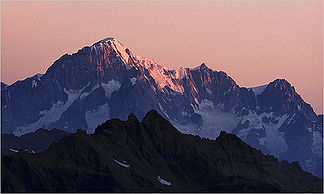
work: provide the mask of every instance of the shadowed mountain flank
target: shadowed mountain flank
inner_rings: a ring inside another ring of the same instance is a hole
[[[297,163],[280,162],[274,157],[269,155],[265,156],[259,151],[249,146],[236,136],[222,131],[218,137],[214,140],[207,139],[196,136],[182,134],[156,111],[152,110],[148,112],[140,123],[134,114],[130,114],[127,120],[111,119],[98,126],[93,134],[87,134],[84,130],[79,130],[75,133],[64,137],[60,142],[52,144],[46,151],[34,154],[29,153],[22,150],[10,156],[2,157],[2,169],[1,178],[2,192],[141,192],[257,192],[322,192],[322,180],[302,170]]]

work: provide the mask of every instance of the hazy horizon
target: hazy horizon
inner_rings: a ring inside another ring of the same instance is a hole
[[[277,2],[218,2],[109,2],[105,1],[99,2],[5,2],[1,1],[1,80],[9,84],[37,73],[44,73],[53,62],[66,53],[72,54],[83,47],[108,37],[114,37],[126,45],[136,54],[150,58],[162,65],[175,69],[182,67],[195,67],[204,62],[208,67],[218,71],[224,71],[235,80],[239,86],[251,87],[266,84],[278,78],[282,78],[288,80],[307,103],[311,104],[317,114],[323,114],[323,2],[293,2],[289,1]]]

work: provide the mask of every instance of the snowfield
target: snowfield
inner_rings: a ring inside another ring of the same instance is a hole
[[[185,134],[190,134],[197,135],[201,137],[212,139],[216,139],[219,135],[221,131],[225,131],[233,134],[235,128],[237,127],[239,123],[243,123],[249,120],[249,126],[238,131],[237,135],[243,140],[245,140],[252,129],[259,129],[264,131],[266,135],[258,139],[260,144],[260,145],[264,145],[273,155],[279,155],[287,150],[288,148],[284,138],[284,132],[281,132],[278,130],[287,119],[289,115],[284,115],[280,117],[274,117],[272,113],[263,113],[258,115],[255,112],[249,111],[249,114],[242,116],[237,116],[233,110],[228,112],[224,112],[224,104],[219,104],[215,106],[211,101],[204,99],[197,107],[193,106],[194,107],[194,111],[202,116],[203,122],[202,126],[194,125],[181,125],[175,121],[171,123],[181,132]],[[263,117],[274,118],[279,121],[277,123],[264,123],[262,120]]]
[[[120,162],[117,160],[113,159],[116,163],[123,167],[128,168],[131,166],[125,162],[127,161]],[[125,163],[126,163],[126,164],[125,165]]]
[[[162,184],[164,185],[171,186],[172,184],[173,183],[169,182],[168,181],[163,179],[159,176],[157,176],[157,180]]]

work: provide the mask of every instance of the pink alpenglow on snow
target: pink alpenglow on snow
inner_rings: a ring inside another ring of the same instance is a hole
[[[167,68],[177,69],[181,67],[194,67],[204,62],[210,67],[218,71],[224,71],[233,77],[240,86],[252,87],[265,84],[278,78],[283,78],[289,81],[318,114],[323,113],[323,2],[319,1],[306,2],[296,1],[282,1],[218,2],[111,2],[107,1],[95,2],[12,2],[6,1],[1,3],[1,41],[1,46],[2,59],[1,64],[2,76],[1,81],[10,84],[37,73],[45,73],[46,69],[56,60],[65,53],[73,53],[85,45],[90,45],[94,42],[110,36],[114,37],[126,44],[141,56],[156,60],[160,64]],[[159,72],[151,72],[158,80]],[[176,86],[171,86],[179,92],[183,89]],[[174,76],[182,76],[181,70]],[[160,82],[161,88],[166,83]],[[110,41],[114,39],[110,38],[103,41]],[[149,65],[149,60],[144,62]]]

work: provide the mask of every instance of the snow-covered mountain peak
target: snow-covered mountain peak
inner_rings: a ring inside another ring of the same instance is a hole
[[[268,85],[269,87],[269,91],[270,89],[280,91],[282,93],[287,95],[287,94],[291,97],[292,97],[297,94],[295,90],[294,86],[291,85],[287,80],[283,79],[278,79],[274,80],[275,81],[269,83]]]
[[[114,50],[117,56],[119,56],[124,63],[124,64],[128,63],[129,58],[131,54],[131,53],[126,45],[125,45],[116,39],[114,38],[109,37],[95,43],[91,46],[91,50],[95,49],[96,50],[103,50],[105,51],[108,47],[108,50]]]
[[[192,69],[193,70],[200,70],[209,69],[209,67],[204,63],[202,63],[202,64]]]
[[[98,42],[105,42],[115,40],[117,40],[113,37],[108,37],[104,39]]]
[[[111,37],[107,37],[107,38],[100,40],[94,43],[92,46],[101,44],[105,44],[114,42],[115,43],[121,44],[124,45],[122,43],[115,38]]]
[[[93,45],[104,44],[109,44],[113,43],[118,45],[119,46],[124,50],[126,50],[128,47],[124,44],[115,38],[111,37],[109,37],[104,39],[103,39],[93,44]]]
[[[275,87],[279,85],[284,85],[291,86],[291,85],[287,80],[283,79],[277,79],[272,82],[275,84]]]
[[[171,73],[173,70],[163,66],[151,59],[137,55],[133,52],[124,44],[114,38],[107,38],[93,44],[91,47],[91,53],[94,55],[90,58],[97,61],[98,66],[97,68],[99,73],[103,76],[105,72],[112,62],[113,64],[116,59],[121,59],[122,63],[121,65],[125,65],[127,70],[134,68],[140,71],[144,74],[146,69],[149,74],[148,75],[152,77],[159,88],[162,89],[168,86],[172,89],[177,92],[183,93],[183,88],[173,81],[175,78]]]
[[[201,69],[207,69],[208,68],[206,64],[204,63],[203,63],[198,67]]]

